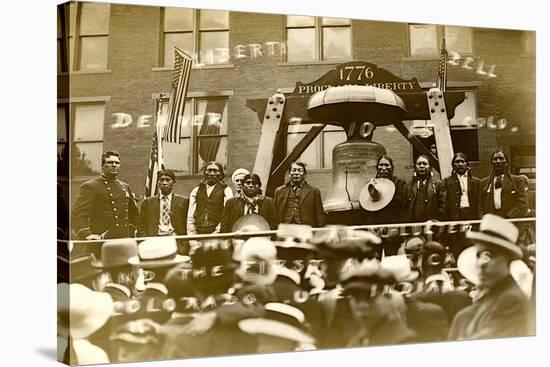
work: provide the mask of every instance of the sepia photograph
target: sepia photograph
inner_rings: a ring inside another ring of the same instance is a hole
[[[169,5],[74,1],[57,4],[57,362],[80,365],[184,359],[385,346],[387,354],[402,345],[537,336],[536,240],[537,36],[536,30],[455,24],[370,19],[367,10],[346,18],[312,10],[308,13],[263,12]]]

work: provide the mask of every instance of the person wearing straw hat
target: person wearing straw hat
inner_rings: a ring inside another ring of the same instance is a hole
[[[75,283],[70,285],[66,283],[58,283],[57,288],[58,296],[57,317],[58,339],[58,360],[71,365],[78,364],[94,364],[110,362],[106,352],[101,348],[89,341],[90,337],[107,323],[113,310],[113,302],[111,296],[106,293],[93,291],[81,284]]]
[[[361,206],[366,210],[365,215],[365,224],[381,224],[398,223],[403,221],[403,211],[406,200],[406,182],[398,178],[394,175],[394,164],[391,157],[384,155],[377,161],[377,174],[375,178],[370,179],[362,190],[359,198]],[[382,241],[382,247],[386,256],[396,255],[401,241],[400,237],[396,235],[392,235]]]
[[[276,302],[269,302],[264,305],[265,313],[263,317],[242,319],[238,324],[239,328],[244,332],[258,336],[258,341],[257,352],[262,353],[285,352],[298,350],[315,349],[315,340],[307,331],[305,326],[306,322],[306,315],[297,307],[289,304]]]
[[[512,261],[522,258],[523,254],[520,248],[516,243],[518,238],[518,229],[514,224],[498,216],[491,214],[485,214],[481,221],[479,231],[467,232],[467,237],[475,247],[475,267],[477,274],[479,292],[473,304],[459,312],[455,317],[449,333],[449,340],[460,340],[518,336],[528,335],[527,323],[529,312],[529,301],[512,276],[510,268]]]
[[[138,237],[145,237],[175,235],[183,235],[187,234],[187,215],[189,203],[189,199],[184,196],[178,195],[173,192],[173,187],[176,181],[176,177],[173,171],[169,170],[160,170],[157,175],[158,179],[159,194],[144,199],[140,209],[140,216],[138,226]]]
[[[129,184],[117,179],[120,169],[120,156],[117,151],[109,150],[102,155],[102,174],[98,177],[83,183],[80,187],[79,193],[74,205],[72,215],[72,229],[79,240],[90,239],[134,237],[139,213],[135,200],[135,196]]]
[[[162,282],[168,270],[177,265],[184,262],[189,262],[190,257],[178,254],[177,240],[172,237],[157,237],[155,238],[150,238],[142,242],[138,246],[138,252],[140,260],[140,265],[146,275],[145,282]]]
[[[263,195],[261,188],[262,183],[258,175],[253,173],[247,174],[243,177],[243,184],[242,195],[229,199],[223,209],[221,220],[221,228],[220,232],[225,233],[234,230],[234,225],[238,220],[244,216],[256,214],[262,216],[269,224],[269,229],[276,229],[278,224],[278,218],[274,200]]]
[[[243,168],[238,168],[232,173],[231,178],[234,188],[234,195],[239,197],[242,193],[243,186],[244,182],[244,176],[248,175],[250,173],[247,169]]]

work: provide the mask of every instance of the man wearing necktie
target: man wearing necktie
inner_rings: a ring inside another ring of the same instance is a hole
[[[174,193],[173,189],[176,179],[174,172],[170,170],[161,170],[158,174],[158,180],[159,194],[145,199],[142,203],[138,228],[138,236],[142,237],[175,235],[184,235],[187,233],[186,228],[187,214],[189,202],[188,198]]]
[[[501,150],[498,150],[493,153],[491,158],[492,170],[490,175],[481,180],[482,196],[482,209],[484,213],[489,213],[496,214],[505,218],[511,218],[524,217],[529,213],[527,193],[528,189],[528,180],[526,176],[520,175],[511,175],[509,168],[509,161],[505,153]]]
[[[319,189],[308,184],[305,179],[306,179],[307,172],[305,164],[301,162],[294,162],[289,169],[289,182],[275,190],[274,197],[280,223],[287,223],[306,224],[315,227],[322,227],[326,224],[325,219],[325,215]]]

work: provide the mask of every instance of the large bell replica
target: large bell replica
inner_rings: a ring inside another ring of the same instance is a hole
[[[349,86],[330,87],[311,96],[308,102],[308,117],[312,120],[340,126],[345,130],[348,140],[333,147],[332,168],[332,185],[323,204],[327,217],[327,222],[333,224],[361,224],[361,210],[359,200],[360,193],[368,180],[376,175],[376,164],[379,158],[387,152],[381,144],[372,141],[373,134],[377,126],[389,125],[397,121],[401,121],[406,111],[405,105],[401,98],[389,89],[383,89],[370,86],[348,85]]]

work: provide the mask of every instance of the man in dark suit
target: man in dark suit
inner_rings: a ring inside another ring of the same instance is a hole
[[[290,181],[284,185],[279,187],[275,190],[274,197],[280,223],[293,223],[310,225],[314,227],[323,227],[325,224],[325,215],[319,189],[308,184],[305,180],[307,172],[305,164],[301,162],[294,162],[289,169]]]
[[[257,174],[246,174],[243,179],[242,195],[229,199],[224,207],[221,219],[221,233],[231,232],[238,219],[247,214],[258,214],[265,218],[272,230],[277,228],[279,222],[275,205],[274,200],[268,197],[262,196],[261,181]]]
[[[480,226],[480,232],[467,231],[467,238],[473,241],[476,251],[476,264],[479,274],[479,294],[472,305],[459,312],[455,317],[449,333],[449,340],[460,340],[505,337],[522,336],[528,335],[529,302],[510,273],[510,262],[522,258],[522,251],[516,244],[518,237],[518,229],[514,224],[502,218],[492,214],[486,214],[482,219]]]
[[[407,201],[404,206],[404,217],[406,221],[415,222],[423,222],[432,219],[440,219],[443,215],[443,202],[446,195],[441,181],[432,176],[432,169],[427,156],[421,155],[416,159],[415,166],[415,170],[412,180],[408,183],[406,188],[407,196]]]
[[[467,156],[463,153],[459,152],[454,155],[452,162],[453,170],[450,176],[443,180],[443,186],[445,190],[445,197],[443,201],[443,220],[471,220],[480,219],[482,215],[481,210],[481,190],[480,179],[471,175]],[[446,233],[442,235],[442,241],[448,244],[451,248],[453,254],[456,258],[461,251],[466,245],[464,232],[458,232],[456,233]]]
[[[525,217],[529,212],[527,195],[528,187],[528,180],[526,176],[519,175],[512,175],[509,170],[509,161],[505,153],[501,150],[498,150],[493,153],[491,158],[492,170],[490,176],[486,177],[481,180],[482,196],[482,209],[484,213],[492,213],[507,218]]]
[[[138,236],[142,237],[172,235],[186,235],[187,215],[189,202],[188,198],[174,193],[173,189],[176,179],[174,172],[170,170],[161,170],[158,174],[158,185],[160,193],[154,196],[149,197],[144,200],[141,206],[140,217],[138,225]]]
[[[72,216],[72,228],[78,239],[89,239],[133,237],[135,233],[135,227],[137,223],[139,211],[130,185],[117,179],[120,169],[120,156],[118,152],[109,149],[102,156],[102,174],[98,177],[83,183],[80,187],[80,191],[74,206]]]
[[[473,220],[481,218],[480,187],[480,179],[471,175],[467,156],[463,153],[457,152],[452,159],[453,170],[451,176],[444,179],[443,184],[446,190],[445,210],[445,219],[450,220]]]

